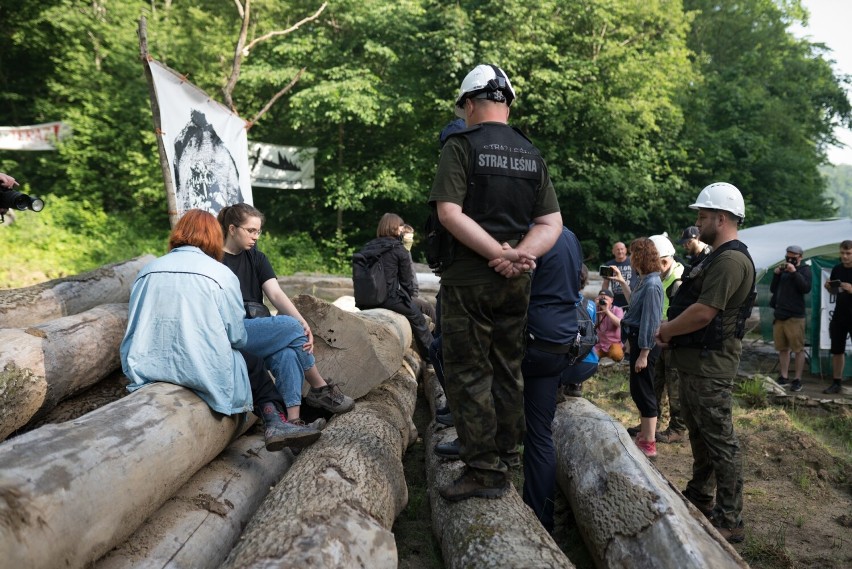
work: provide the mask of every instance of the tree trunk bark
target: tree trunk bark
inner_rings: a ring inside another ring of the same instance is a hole
[[[748,567],[734,549],[716,532],[705,518],[651,465],[621,425],[586,399],[570,397],[567,402],[558,406],[553,428],[558,467],[557,481],[570,503],[581,534],[598,568],[616,567],[741,568]]]
[[[95,569],[179,569],[213,569],[219,567],[239,538],[242,531],[269,492],[291,466],[294,460],[291,451],[271,452],[265,451],[263,435],[255,434],[240,437],[213,461],[203,468],[120,546],[112,551],[95,565]]]
[[[127,325],[128,304],[109,304],[96,307],[83,313],[54,320],[26,329],[0,329],[0,426],[0,441],[37,416],[54,408],[59,401],[94,384],[120,367],[119,347]]]
[[[358,401],[354,409],[346,414],[334,416],[317,442],[302,452],[299,459],[267,497],[223,565],[227,568],[263,567],[346,567],[393,568],[397,566],[397,552],[391,528],[394,520],[407,503],[408,497],[401,459],[412,438],[410,431],[417,393],[416,370],[405,362],[392,377]]]
[[[449,569],[475,567],[573,568],[574,566],[559,548],[514,488],[502,498],[491,500],[474,498],[454,503],[444,500],[438,493],[439,487],[449,484],[462,473],[464,463],[440,458],[431,451],[437,443],[452,441],[456,436],[456,428],[440,426],[433,421],[428,430],[426,439],[427,459],[427,474],[434,532],[441,544],[445,566]],[[443,401],[443,393],[433,372],[425,376],[425,389],[433,416],[439,401]]]
[[[54,280],[24,288],[0,290],[0,328],[22,328],[65,316],[77,314],[102,304],[113,303],[127,303],[132,285],[140,269],[154,258],[151,254],[124,262],[105,266],[93,271],[70,277]]]
[[[51,569],[57,567],[85,567],[122,542],[202,467],[218,455],[248,425],[238,416],[229,417],[215,413],[189,389],[166,383],[156,383],[139,390],[122,399],[68,423],[48,425],[0,444],[0,548],[5,566]]]
[[[403,315],[384,309],[373,309],[355,313],[342,310],[332,304],[309,295],[299,295],[292,299],[294,304],[310,326],[315,338],[315,353],[318,369],[324,378],[333,380],[348,395],[356,399],[365,395],[397,372],[404,355],[411,344],[412,336],[410,325]]]

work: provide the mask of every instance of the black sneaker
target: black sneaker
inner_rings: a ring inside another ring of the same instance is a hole
[[[577,398],[582,397],[582,384],[566,384],[564,391],[566,396],[571,397],[575,397]]]
[[[798,392],[802,390],[802,384],[800,380],[797,379],[792,382],[790,389],[790,391],[794,392]]]
[[[627,432],[631,437],[635,437],[641,430],[641,425],[636,425],[638,426],[627,428]]]
[[[823,390],[823,394],[836,394],[841,393],[841,384],[839,381],[835,381],[832,385]]]
[[[503,497],[511,487],[505,474],[494,473],[493,479],[487,479],[467,467],[462,475],[451,484],[439,489],[439,494],[446,500],[454,502],[473,497],[487,498],[491,499]]]
[[[779,386],[783,386],[789,384],[789,380],[785,377],[779,375],[778,380],[777,378],[776,382]]]

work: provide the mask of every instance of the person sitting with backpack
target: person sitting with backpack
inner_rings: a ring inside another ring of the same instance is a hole
[[[415,346],[422,359],[429,363],[429,347],[432,342],[432,337],[422,311],[412,299],[414,288],[414,277],[411,255],[404,246],[401,239],[404,222],[398,214],[386,213],[380,219],[377,230],[377,238],[370,241],[359,251],[353,255],[353,282],[356,307],[360,309],[382,308],[396,312],[406,317],[411,325]]]
[[[600,359],[595,349],[598,342],[598,337],[596,329],[596,307],[594,302],[581,297],[578,303],[578,332],[580,330],[577,361],[563,371],[560,380],[563,396],[576,397],[582,397],[582,383],[597,372]],[[588,275],[588,269],[585,264],[581,266],[580,281],[580,291],[584,289],[587,283]],[[610,291],[601,291],[610,293]]]

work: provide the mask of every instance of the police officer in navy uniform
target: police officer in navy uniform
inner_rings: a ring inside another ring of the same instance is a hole
[[[453,413],[459,440],[459,455],[467,466],[461,477],[439,491],[443,498],[453,501],[474,497],[496,498],[508,491],[507,463],[518,462],[518,451],[524,432],[522,361],[524,352],[524,331],[530,292],[530,273],[536,258],[549,250],[562,231],[562,219],[554,190],[541,155],[527,137],[506,124],[515,93],[505,71],[493,65],[478,65],[464,78],[456,100],[456,115],[464,119],[468,128],[450,136],[444,146],[429,200],[442,224],[455,240],[453,258],[441,271],[443,352],[448,401]]]

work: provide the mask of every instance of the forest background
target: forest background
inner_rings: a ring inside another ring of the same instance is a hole
[[[317,148],[315,190],[254,189],[254,203],[268,218],[260,245],[281,275],[298,271],[348,273],[350,253],[372,237],[380,214],[393,210],[419,230],[428,214],[427,198],[439,155],[438,132],[452,117],[452,104],[463,76],[479,62],[496,63],[506,70],[518,94],[509,122],[526,132],[545,156],[568,227],[580,236],[589,265],[608,259],[611,242],[665,231],[675,236],[695,219],[688,207],[703,185],[729,180],[742,190],[747,204],[746,227],[787,219],[818,219],[852,214],[852,165],[830,166],[825,156],[836,126],[852,128],[852,109],[847,93],[851,78],[834,73],[826,47],[792,35],[791,25],[808,20],[799,0],[542,0],[538,2],[419,0],[330,0],[320,16],[291,33],[262,41],[244,54],[233,100],[242,117],[250,118],[305,67],[295,86],[250,128],[249,139],[268,143]],[[0,0],[0,126],[18,126],[61,120],[71,124],[74,135],[53,152],[0,152],[0,170],[18,178],[25,192],[45,199],[45,211],[18,213],[14,223],[0,226],[0,287],[19,286],[76,273],[145,253],[163,254],[169,226],[147,86],[139,56],[137,29],[140,16],[147,17],[149,52],[219,100],[231,71],[242,19],[237,0]],[[320,0],[252,0],[247,40],[285,29],[321,8]],[[423,260],[419,243],[413,251],[416,260]]]

